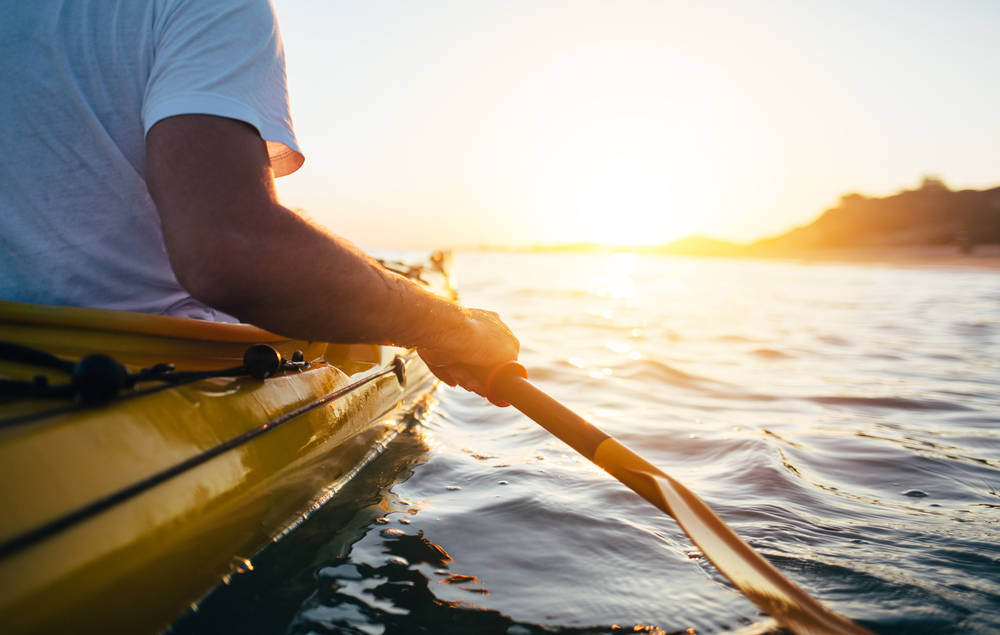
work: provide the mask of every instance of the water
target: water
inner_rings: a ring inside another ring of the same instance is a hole
[[[780,570],[826,604],[878,633],[1000,633],[1000,271],[597,255],[459,253],[455,263],[464,302],[498,311],[522,340],[522,359],[533,381],[690,487]],[[739,633],[769,631],[769,623],[702,558],[676,524],[515,411],[492,408],[474,396],[443,388],[437,409],[299,529],[255,558],[253,571],[235,576],[174,627],[176,633],[475,633],[496,634],[654,632]]]

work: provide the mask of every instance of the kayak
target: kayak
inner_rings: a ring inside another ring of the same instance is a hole
[[[436,380],[414,351],[389,347],[296,341],[250,326],[107,310],[0,302],[0,553],[0,623],[5,633],[73,632],[154,633],[162,631],[232,573],[252,568],[252,556],[285,534],[328,499],[432,403]],[[399,269],[445,295],[452,294],[443,256],[436,254],[433,266]]]

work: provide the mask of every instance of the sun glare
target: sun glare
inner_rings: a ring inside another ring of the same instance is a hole
[[[625,298],[633,298],[634,290],[634,281],[632,277],[636,273],[637,263],[637,257],[630,253],[619,253],[609,257],[604,266],[604,271],[594,276],[591,292],[600,297]],[[605,311],[604,316],[606,320],[614,317],[613,311]]]
[[[657,242],[664,236],[679,236],[691,230],[684,214],[690,209],[683,186],[670,177],[677,172],[663,153],[640,145],[629,147],[606,147],[582,160],[567,160],[540,190],[539,197],[542,207],[548,211],[541,229],[568,242],[583,241],[611,244],[641,244]]]
[[[609,244],[653,244],[669,241],[709,227],[755,177],[765,159],[752,107],[734,82],[709,63],[658,43],[606,42],[565,53],[547,61],[523,80],[494,113],[492,128],[485,147],[482,171],[486,197],[494,210],[512,221],[519,217],[523,234],[543,242],[593,242]]]

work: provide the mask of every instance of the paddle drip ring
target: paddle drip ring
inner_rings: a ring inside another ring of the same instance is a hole
[[[509,369],[516,373],[523,378],[527,379],[528,375],[526,368],[518,362],[510,360],[500,364],[491,371],[485,383],[485,390],[487,398],[490,402],[499,407],[510,407],[510,403],[494,395],[493,388],[495,381],[501,373]]]

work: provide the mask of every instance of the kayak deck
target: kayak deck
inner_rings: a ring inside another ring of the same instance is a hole
[[[0,341],[15,342],[73,360],[96,352],[107,353],[133,371],[162,362],[174,362],[178,371],[224,369],[238,364],[249,345],[266,342],[287,357],[299,349],[310,364],[261,381],[248,377],[213,377],[91,407],[31,399],[0,405],[0,580],[0,616],[6,632],[82,632],[155,633],[165,628],[232,571],[248,566],[248,559],[324,501],[397,435],[407,418],[427,404],[436,381],[415,353],[387,347],[333,345],[284,339],[253,327],[89,309],[33,306],[0,301]],[[19,363],[0,361],[0,379],[29,380],[40,373],[56,383],[67,377]]]

